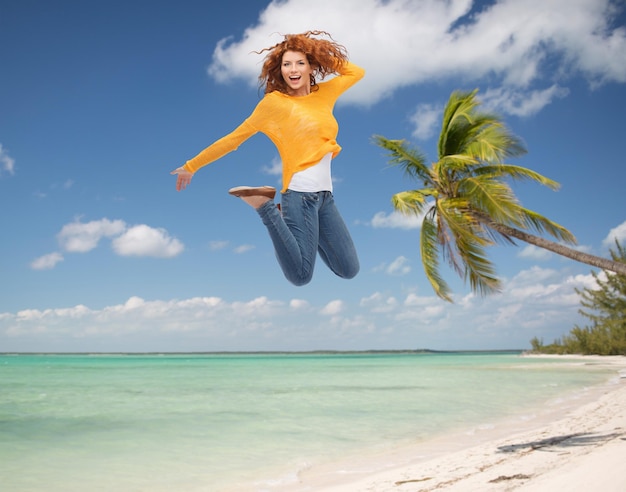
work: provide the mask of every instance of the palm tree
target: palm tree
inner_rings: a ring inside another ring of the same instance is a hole
[[[577,243],[575,237],[564,227],[521,205],[506,180],[531,180],[555,190],[559,187],[558,183],[524,167],[504,163],[505,159],[522,155],[526,152],[523,142],[508,130],[499,116],[479,110],[480,103],[476,98],[477,90],[470,92],[457,91],[452,94],[444,110],[441,134],[438,141],[438,160],[429,167],[423,154],[402,140],[390,140],[378,135],[374,137],[376,143],[389,152],[390,164],[401,166],[408,175],[423,184],[423,188],[397,193],[391,198],[394,208],[404,214],[423,215],[420,244],[422,262],[427,277],[439,297],[451,302],[450,289],[439,273],[439,261],[442,256],[459,275],[469,282],[471,289],[483,295],[500,291],[501,283],[485,251],[487,247],[499,242],[514,244],[517,239],[589,265],[626,275],[626,264],[582,252],[564,245]],[[558,243],[527,232],[551,235]]]

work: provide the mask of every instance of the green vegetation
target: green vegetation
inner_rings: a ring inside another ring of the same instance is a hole
[[[575,326],[568,335],[550,345],[545,345],[535,337],[531,341],[532,351],[537,353],[560,354],[572,353],[590,355],[626,355],[626,275],[610,273],[605,271],[601,274],[592,273],[598,288],[575,289],[581,297],[582,308],[578,310],[583,316],[590,320],[592,324],[583,328]],[[616,250],[611,250],[612,259],[626,264],[626,248],[616,241]]]
[[[409,215],[423,216],[420,243],[422,262],[427,277],[438,296],[452,303],[449,287],[439,273],[440,258],[445,259],[455,271],[469,283],[472,290],[484,295],[501,290],[501,282],[484,249],[496,243],[515,244],[515,238],[586,264],[626,275],[626,264],[587,254],[568,247],[561,243],[575,244],[575,238],[566,228],[521,205],[506,180],[530,180],[557,190],[558,183],[524,167],[504,163],[505,159],[522,155],[526,152],[521,140],[508,130],[499,116],[479,110],[480,104],[476,98],[477,91],[467,92],[456,91],[451,96],[444,110],[442,127],[438,142],[438,160],[427,166],[425,155],[402,140],[390,140],[381,136],[374,137],[376,143],[388,151],[390,164],[402,167],[407,175],[416,180],[423,188],[397,193],[392,198],[392,204],[397,211]],[[525,230],[550,235],[559,242],[551,241],[529,233]]]

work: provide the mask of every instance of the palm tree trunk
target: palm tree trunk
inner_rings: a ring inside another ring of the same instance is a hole
[[[525,242],[553,252],[557,254],[591,266],[610,271],[626,276],[626,263],[619,262],[589,254],[573,249],[553,241],[545,239],[499,223],[494,222],[486,217],[480,217],[479,220],[487,225],[491,228],[506,236],[510,236]]]

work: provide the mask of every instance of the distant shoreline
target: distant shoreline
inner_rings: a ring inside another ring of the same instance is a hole
[[[0,352],[0,356],[5,355],[136,355],[134,356],[151,355],[326,355],[359,354],[413,354],[417,355],[428,354],[448,354],[452,355],[469,354],[523,354],[527,351],[523,349],[481,350],[433,350],[429,349],[403,350],[321,350],[299,351],[210,351],[176,352],[159,351],[151,352],[111,352],[105,351],[101,352],[93,351],[69,352]]]

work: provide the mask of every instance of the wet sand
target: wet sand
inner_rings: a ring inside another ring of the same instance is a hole
[[[564,356],[577,363],[607,366],[615,369],[615,379],[610,383],[593,389],[578,402],[570,403],[565,411],[556,410],[540,419],[529,419],[527,424],[519,424],[477,437],[473,436],[452,436],[414,445],[410,448],[382,454],[378,458],[370,456],[355,467],[354,461],[346,468],[336,466],[302,473],[297,483],[288,490],[334,492],[414,492],[447,491],[489,492],[520,491],[527,492],[584,491],[621,492],[626,490],[626,468],[623,461],[626,456],[626,357],[586,357]]]

